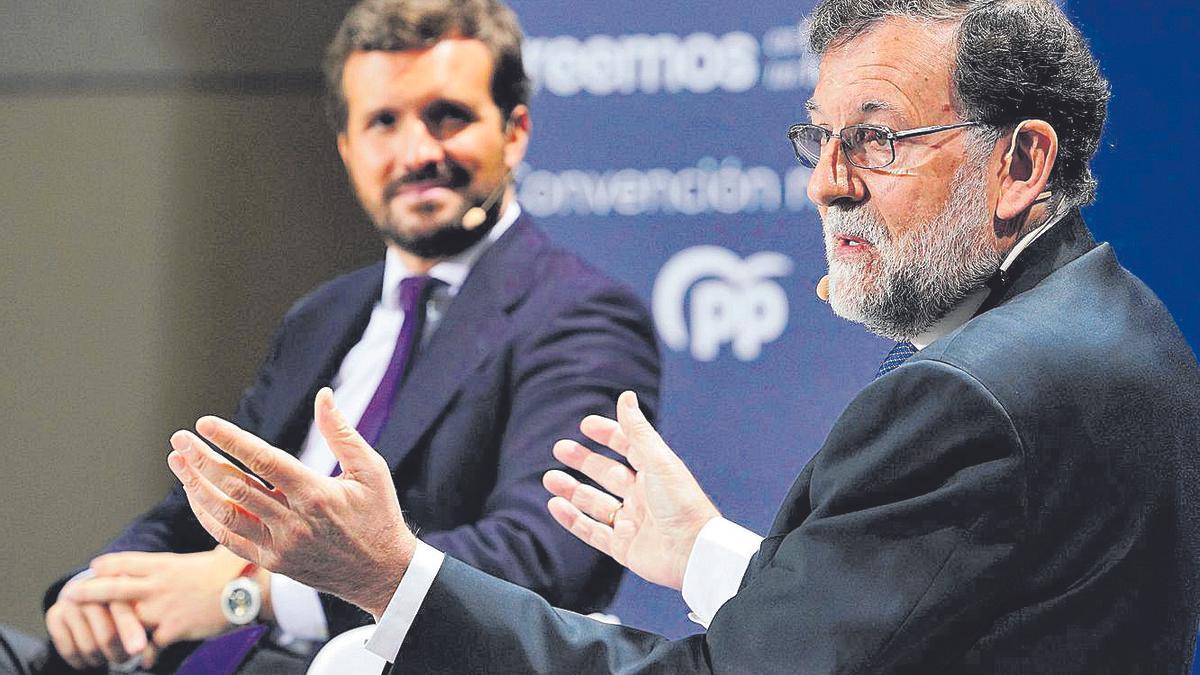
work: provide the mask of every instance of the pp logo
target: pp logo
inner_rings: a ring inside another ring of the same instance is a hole
[[[775,279],[789,275],[793,265],[791,259],[781,253],[765,251],[753,254],[744,260],[734,253],[722,247],[705,245],[685,249],[668,260],[659,273],[652,292],[652,309],[659,333],[666,345],[677,352],[689,349],[694,358],[700,361],[712,361],[717,357],[723,344],[731,344],[733,354],[741,361],[752,361],[760,355],[762,346],[779,338],[786,328],[789,315],[788,295]]]

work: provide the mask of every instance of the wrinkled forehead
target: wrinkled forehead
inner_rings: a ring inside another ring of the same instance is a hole
[[[812,98],[805,104],[814,123],[838,126],[859,123],[879,123],[899,128],[941,123],[955,118],[952,73],[955,50],[955,24],[918,22],[910,19],[888,18],[849,41],[829,50],[821,60],[818,79]]]

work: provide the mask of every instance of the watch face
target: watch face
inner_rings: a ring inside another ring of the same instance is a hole
[[[232,591],[227,601],[231,612],[239,618],[248,616],[252,603],[252,595],[245,588],[237,588]]]
[[[233,625],[245,625],[255,621],[261,609],[261,592],[257,583],[246,577],[240,577],[227,584],[223,592],[221,607],[226,619]]]

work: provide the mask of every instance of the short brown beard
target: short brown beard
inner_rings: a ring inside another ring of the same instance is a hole
[[[474,206],[469,201],[456,215],[419,234],[407,235],[385,215],[382,223],[376,222],[375,227],[387,242],[395,245],[401,249],[420,258],[430,260],[447,258],[458,254],[468,249],[487,236],[498,220],[500,204],[496,204],[483,224],[473,229],[467,229],[462,226],[462,219],[468,209]]]
[[[467,191],[471,178],[470,172],[455,162],[447,160],[438,164],[431,164],[391,182],[385,187],[381,196],[381,212],[373,218],[376,229],[386,241],[413,255],[427,260],[448,258],[466,250],[485,237],[495,224],[499,214],[498,205],[494,207],[483,224],[474,229],[468,230],[462,226],[462,220],[467,211],[485,200]],[[438,180],[450,188],[459,190],[463,197],[463,203],[458,212],[426,231],[409,235],[392,216],[389,205],[397,192],[405,185],[425,180]]]

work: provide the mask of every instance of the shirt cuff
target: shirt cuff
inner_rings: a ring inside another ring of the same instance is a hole
[[[93,578],[96,574],[89,566],[69,579],[62,587],[56,599],[61,599],[61,596],[66,587],[75,582]]]
[[[270,599],[275,622],[288,639],[298,639],[321,643],[329,638],[326,617],[317,591],[310,587],[281,574],[270,573]]]
[[[376,629],[364,647],[389,662],[395,662],[400,648],[444,561],[445,554],[418,539],[414,555],[383,615],[378,620]]]
[[[763,538],[753,532],[721,517],[715,517],[704,525],[697,537],[685,569],[682,587],[683,598],[691,610],[690,619],[706,628],[722,605],[736,594],[751,558],[759,549]]]

